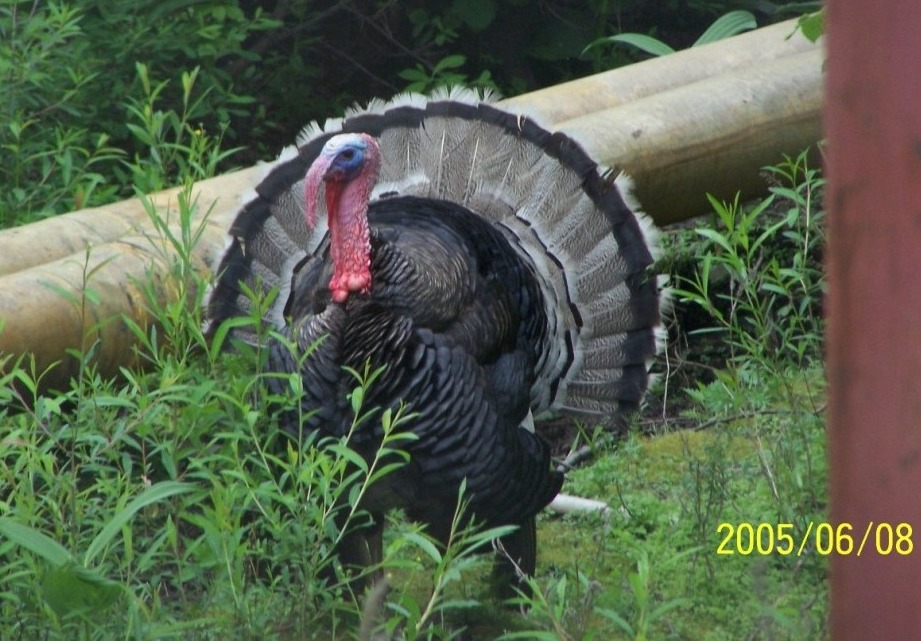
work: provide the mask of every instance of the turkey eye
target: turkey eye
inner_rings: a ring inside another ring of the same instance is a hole
[[[355,157],[355,151],[351,149],[347,149],[341,152],[340,156],[343,160],[350,161]]]

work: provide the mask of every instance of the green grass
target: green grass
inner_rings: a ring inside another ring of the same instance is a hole
[[[824,422],[821,414],[809,409],[821,405],[824,392],[821,370],[812,366],[802,376],[820,381],[797,390],[792,410],[787,390],[779,388],[742,401],[720,381],[702,389],[704,399],[690,411],[712,426],[700,431],[671,431],[651,437],[634,434],[605,453],[592,464],[571,474],[566,490],[606,500],[615,510],[607,521],[598,516],[546,520],[542,529],[542,566],[568,578],[570,585],[585,582],[598,590],[590,599],[593,608],[611,610],[631,625],[632,633],[602,616],[584,618],[585,605],[565,612],[564,621],[580,621],[559,638],[584,639],[592,629],[598,638],[715,639],[775,638],[782,639],[822,638],[825,627],[825,561],[810,547],[801,555],[716,553],[725,535],[718,532],[719,524],[793,523],[792,531],[803,534],[810,522],[823,520],[826,470]],[[647,594],[641,599],[630,574],[642,576]],[[748,539],[742,536],[742,551],[747,551]],[[752,409],[753,399],[761,410]],[[736,550],[734,540],[727,550]]]
[[[42,398],[35,411],[5,412],[1,442],[4,524],[14,522],[41,530],[63,550],[55,556],[8,542],[0,545],[4,561],[0,623],[6,638],[251,638],[255,639],[354,638],[358,619],[350,600],[330,593],[315,580],[335,533],[326,514],[335,503],[332,496],[305,497],[337,477],[334,455],[268,455],[271,430],[246,399],[253,392],[251,378],[220,358],[212,372],[201,364],[134,377],[130,384],[93,381],[84,397]],[[538,638],[537,630],[559,639],[656,638],[698,639],[821,638],[824,629],[825,563],[810,545],[803,555],[717,555],[719,523],[792,523],[801,534],[809,520],[822,521],[824,511],[824,432],[821,415],[807,410],[786,413],[787,397],[771,392],[758,400],[785,413],[733,416],[734,407],[719,415],[727,420],[703,431],[681,431],[649,437],[636,434],[599,452],[594,463],[571,474],[566,490],[606,500],[615,510],[611,516],[544,517],[539,524],[541,573],[534,583],[546,600],[536,599],[528,618],[504,611],[489,599],[482,557],[466,557],[468,568],[455,561],[434,572],[440,560],[412,525],[397,523],[387,541],[392,626],[419,619],[429,603],[434,577],[459,572],[447,586],[444,631],[466,625],[478,631],[476,638],[496,638],[503,630],[531,631],[521,638]],[[821,402],[822,385],[797,392],[802,408]],[[162,494],[135,513],[131,502],[160,487]],[[707,401],[732,403],[725,389],[706,388]],[[605,613],[614,613],[640,634],[628,634]]]

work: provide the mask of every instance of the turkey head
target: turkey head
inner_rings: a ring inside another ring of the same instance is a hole
[[[370,238],[367,214],[371,191],[378,180],[381,158],[377,141],[368,134],[340,134],[329,139],[307,173],[305,184],[306,212],[307,225],[312,229],[315,225],[319,203],[321,183],[325,183],[325,196],[330,236],[330,253],[333,265],[333,275],[329,284],[332,300],[343,304],[351,293],[368,293],[371,286],[370,257]]]

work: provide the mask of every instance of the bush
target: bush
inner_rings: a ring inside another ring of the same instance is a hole
[[[124,163],[155,148],[136,126],[148,128],[158,107],[181,114],[181,125],[166,122],[175,137],[182,128],[220,137],[234,116],[246,115],[254,98],[237,92],[226,60],[256,58],[241,46],[249,34],[276,25],[257,10],[246,16],[235,0],[165,3],[154,0],[126,3],[96,1],[48,3],[17,0],[0,5],[0,75],[4,89],[0,96],[0,143],[5,159],[0,168],[0,228],[131,195],[134,178]],[[179,181],[180,167],[167,167],[161,181],[138,185],[143,189],[159,188]],[[194,75],[196,96],[191,96],[191,82],[179,81],[178,69]],[[150,80],[147,76],[171,79],[165,84]],[[150,72],[138,73],[137,62]]]
[[[727,339],[730,363],[737,366],[759,366],[770,371],[786,363],[799,367],[821,357],[824,326],[822,311],[825,283],[822,261],[824,242],[823,177],[810,163],[808,151],[766,170],[773,183],[770,196],[753,204],[741,205],[738,200],[726,203],[710,198],[714,211],[713,224],[695,230],[701,242],[691,244],[697,249],[694,274],[682,277],[676,294],[682,302],[698,306],[710,316],[715,326],[699,331],[716,333]]]

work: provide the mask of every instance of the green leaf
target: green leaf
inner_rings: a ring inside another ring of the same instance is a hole
[[[111,606],[123,592],[122,585],[83,567],[73,561],[69,561],[61,566],[46,572],[42,582],[42,593],[45,600],[60,618],[84,613],[99,612]]]
[[[433,70],[433,76],[437,76],[438,74],[450,69],[454,69],[462,67],[466,61],[466,57],[459,54],[450,55],[443,58],[436,64]]]
[[[718,231],[710,228],[702,228],[695,230],[697,234],[709,240],[715,244],[718,245],[728,252],[732,251],[731,245],[726,237]]]
[[[428,74],[421,68],[417,66],[416,68],[402,70],[397,75],[402,79],[414,82],[427,82],[429,78]]]
[[[111,541],[120,531],[123,525],[129,521],[137,512],[147,506],[175,495],[192,491],[195,487],[191,484],[175,481],[164,481],[151,486],[127,504],[124,508],[114,515],[112,519],[97,535],[90,544],[84,556],[84,565],[89,566],[95,558]]]
[[[601,39],[600,41],[626,44],[632,46],[655,56],[661,56],[670,54],[676,51],[664,42],[646,34],[634,33],[623,33],[616,35]]]
[[[635,637],[635,632],[632,626],[618,613],[610,609],[598,607],[595,608],[595,612],[603,616],[611,621],[630,637]]]
[[[652,609],[648,616],[650,620],[659,620],[663,615],[672,610],[681,607],[688,607],[692,604],[691,600],[683,598],[677,598],[662,604]]]
[[[401,537],[414,544],[435,562],[438,563],[442,561],[442,553],[434,543],[428,538],[421,534],[414,532],[406,532]]]
[[[824,11],[816,11],[816,12],[806,15],[800,17],[798,21],[798,27],[807,39],[814,43],[823,35],[825,30],[824,19]]]
[[[350,463],[356,467],[362,474],[367,474],[369,468],[366,460],[357,452],[349,447],[347,443],[338,442],[329,445],[329,450],[337,455],[341,459]]]
[[[223,347],[227,337],[231,330],[241,327],[252,325],[252,320],[245,317],[235,317],[224,321],[219,325],[211,338],[211,343],[209,349],[209,355],[212,360],[216,360]]]
[[[382,411],[381,417],[381,422],[382,428],[385,434],[389,433],[391,429],[392,425],[392,408],[387,408]]]
[[[718,41],[738,34],[744,31],[754,29],[758,26],[754,15],[747,11],[741,10],[730,12],[722,16],[712,23],[708,29],[696,40],[693,46],[698,46]]]
[[[372,484],[391,473],[404,467],[407,461],[402,461],[400,462],[392,463],[375,468],[373,473],[367,481]]]
[[[765,283],[761,285],[761,290],[777,294],[783,296],[787,296],[788,292],[778,285],[770,283]]]
[[[60,566],[72,561],[71,555],[64,547],[41,532],[29,526],[25,525],[6,517],[0,517],[0,533],[12,541],[36,554],[54,566]]]
[[[357,416],[360,412],[362,405],[364,397],[364,389],[361,387],[357,387],[353,389],[350,395],[350,400],[351,406],[353,413]]]

